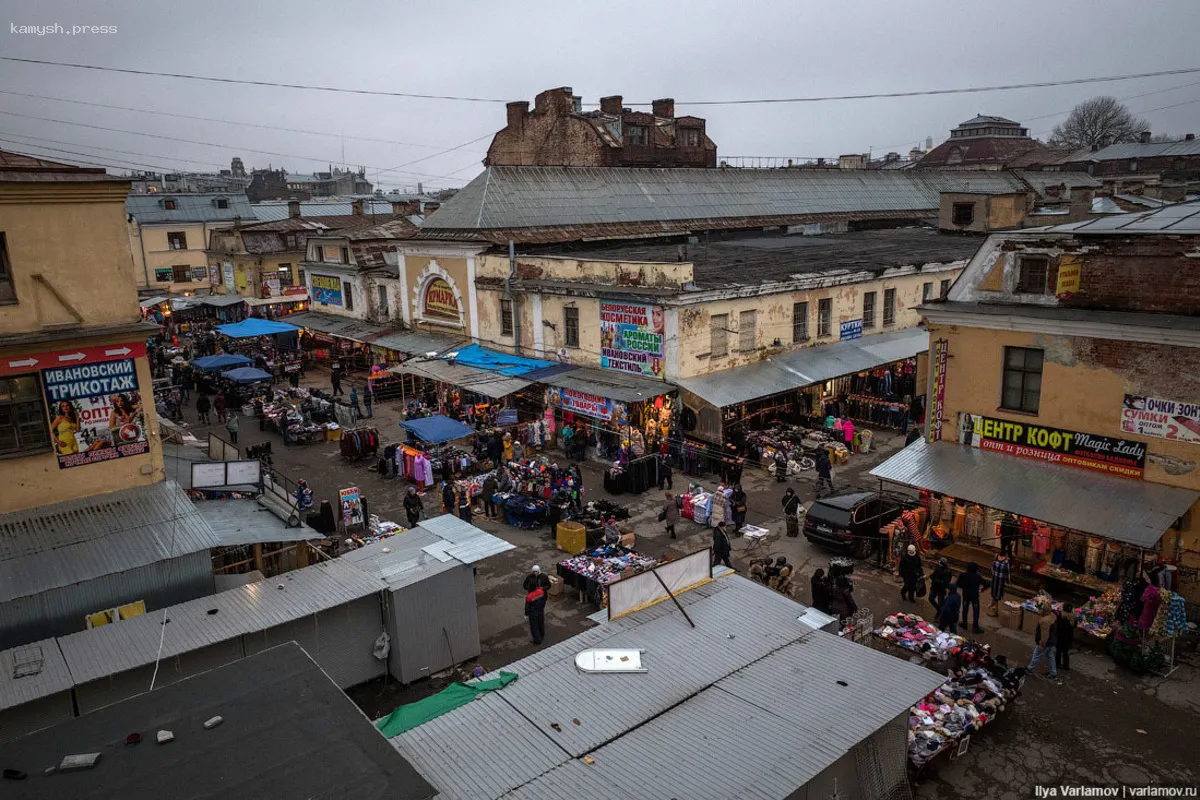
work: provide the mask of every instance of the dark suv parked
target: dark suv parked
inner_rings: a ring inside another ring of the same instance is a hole
[[[858,558],[866,558],[876,551],[881,540],[880,528],[898,517],[907,508],[914,507],[916,503],[901,497],[875,492],[860,492],[817,499],[807,513],[804,523],[804,535],[810,542],[853,555]]]

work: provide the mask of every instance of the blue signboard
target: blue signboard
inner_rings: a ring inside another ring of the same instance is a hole
[[[863,329],[863,323],[862,319],[853,320],[840,323],[840,340],[851,340],[861,338]]]
[[[343,306],[342,293],[342,284],[340,278],[333,276],[310,274],[310,284],[313,302]]]

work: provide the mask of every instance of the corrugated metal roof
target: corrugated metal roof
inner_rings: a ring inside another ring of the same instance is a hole
[[[532,382],[516,377],[508,377],[484,370],[437,360],[412,360],[392,368],[391,372],[399,374],[412,374],[498,399],[529,386]]]
[[[1082,172],[1060,171],[1014,170],[1014,174],[1030,185],[1039,195],[1043,195],[1047,187],[1065,186],[1069,189],[1078,188],[1099,188],[1103,185],[1100,180]]]
[[[324,538],[321,534],[303,523],[298,527],[290,527],[277,515],[253,499],[200,500],[196,505],[197,510],[212,530],[222,546],[237,546],[251,544],[277,542],[296,542]]]
[[[922,438],[872,470],[871,475],[889,481],[930,490],[1057,525],[1148,548],[1155,545],[1166,530],[1200,498],[1199,492],[1130,479],[949,443],[928,444]]]
[[[524,167],[489,167],[426,220],[422,238],[436,237],[439,230],[515,229],[561,226],[574,229],[589,225],[628,225],[632,223],[706,221],[701,227],[726,227],[752,219],[878,213],[906,216],[936,211],[942,191],[1019,192],[1027,189],[1017,178],[998,171],[979,172],[828,170],[758,170]]]
[[[1200,155],[1200,140],[1194,139],[1169,142],[1136,143],[1136,142],[1113,144],[1094,152],[1084,148],[1058,160],[1058,163],[1136,159],[1159,157],[1184,157]]]
[[[141,224],[150,224],[180,222],[231,222],[237,219],[248,220],[256,219],[253,209],[244,192],[217,192],[213,193],[177,193],[129,194],[126,199],[126,211]],[[219,208],[216,202],[221,199],[226,200],[227,208]],[[174,201],[175,208],[169,209],[165,207],[165,200]]]
[[[289,315],[286,322],[319,332],[363,343],[367,343],[407,353],[420,353],[444,351],[461,345],[463,340],[440,334],[392,329],[376,323],[322,312],[310,311]]]
[[[352,564],[370,575],[386,582],[391,589],[395,590],[461,565],[474,563],[492,555],[514,549],[514,545],[466,522],[451,514],[445,514],[422,522],[414,529],[352,551],[342,556],[342,560]],[[436,556],[435,552],[443,554],[444,558]]]
[[[342,202],[300,202],[300,217],[352,215],[353,211],[351,200]],[[287,202],[271,203],[267,201],[250,205],[254,216],[260,221],[276,221],[289,218],[290,214]],[[393,210],[392,201],[387,200],[364,201],[363,214],[391,215]]]
[[[722,407],[777,394],[914,356],[928,349],[928,332],[922,328],[913,328],[798,349],[754,364],[676,381],[679,386],[717,407]]]
[[[593,394],[621,402],[635,402],[675,391],[676,386],[660,381],[656,381],[613,370],[603,370],[583,367],[579,367],[544,378],[539,378],[539,382],[548,385]]]
[[[177,483],[170,481],[57,503],[0,516],[0,603],[208,549],[217,546],[220,542]]]
[[[1116,235],[1139,234],[1192,235],[1200,234],[1200,201],[1168,205],[1149,211],[1107,216],[1085,221],[1065,224],[1044,229],[1048,233],[1068,233],[1080,235]]]
[[[72,677],[55,638],[36,642],[0,652],[0,710],[10,708],[61,692],[68,691],[73,687]],[[17,678],[18,670],[23,676]]]
[[[250,584],[165,609],[167,623],[161,657],[169,658],[239,636],[264,630],[381,592],[385,584],[341,559],[322,563],[281,575],[268,581]],[[156,662],[162,629],[164,610],[152,610],[144,616],[63,637],[57,640],[77,685]]]

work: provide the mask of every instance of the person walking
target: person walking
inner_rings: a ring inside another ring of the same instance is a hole
[[[1049,668],[1049,677],[1057,678],[1057,668],[1056,651],[1058,633],[1057,616],[1044,604],[1040,610],[1041,614],[1034,632],[1034,651],[1026,671],[1033,673],[1036,666],[1043,657],[1047,657]]]
[[[494,472],[488,474],[485,478],[481,486],[485,517],[489,519],[499,519],[499,512],[494,497],[499,492],[499,484]]]
[[[713,528],[712,559],[712,565],[714,568],[719,564],[723,563],[726,567],[733,568],[730,558],[732,548],[730,539],[723,522]]]
[[[775,470],[775,478],[776,482],[786,482],[788,469],[787,466],[788,460],[787,455],[784,449],[781,447],[776,449],[773,459]]]
[[[811,579],[812,607],[825,614],[830,614],[832,588],[823,568],[818,568]]]
[[[733,517],[734,532],[740,532],[745,524],[748,499],[746,493],[740,484],[734,484],[730,499]]]
[[[918,580],[923,577],[923,565],[915,545],[910,544],[900,560],[899,567],[899,573],[904,582],[901,591],[901,598],[910,602],[916,602],[916,592]]]
[[[962,625],[965,631],[968,623],[968,612],[973,610],[973,624],[971,630],[975,633],[982,633],[983,629],[979,626],[980,606],[980,594],[982,589],[986,587],[986,583],[979,573],[979,565],[974,562],[970,562],[965,573],[958,580],[958,587],[962,594]]]
[[[953,574],[945,557],[939,559],[936,566],[930,575],[929,584],[929,601],[933,606],[935,613],[940,611],[941,603],[948,593],[949,587],[953,580]]]
[[[665,500],[663,505],[663,509],[660,515],[660,519],[666,523],[666,531],[671,539],[677,539],[675,526],[680,521],[680,511],[677,504],[676,499],[671,492],[665,492]]]
[[[240,429],[240,423],[238,414],[234,413],[229,415],[225,426],[230,438],[230,442],[235,445],[238,444],[238,436]]]
[[[992,568],[991,599],[989,610],[990,615],[994,616],[998,615],[998,604],[1003,598],[1005,590],[1010,580],[1011,566],[1007,553],[1001,552],[996,555]]]
[[[218,423],[222,423],[226,422],[227,411],[225,394],[223,392],[217,394],[213,401],[213,409],[216,413]]]
[[[1070,614],[1064,614],[1060,612],[1057,617],[1057,636],[1056,659],[1057,665],[1060,670],[1070,671],[1069,654],[1073,646],[1075,634],[1075,623],[1074,616]]]
[[[858,608],[854,598],[852,585],[846,576],[842,575],[837,578],[831,593],[831,614],[837,617],[841,626],[845,625],[848,619],[856,613]]]
[[[442,498],[443,510],[445,513],[454,514],[456,509],[456,503],[455,490],[453,484],[448,481],[443,481],[442,486]]]
[[[357,391],[357,387],[351,386],[349,394],[349,400],[348,404],[354,412],[356,419],[360,419],[365,415],[359,403],[359,397]]]
[[[409,525],[409,529],[415,527],[420,519],[423,509],[423,503],[414,486],[408,486],[403,502],[404,509]]]
[[[822,447],[818,449],[816,457],[816,471],[818,476],[817,489],[817,498],[833,494],[835,490],[832,481],[832,465],[830,461],[828,452],[826,448]],[[827,486],[827,491],[826,495],[822,495],[822,488]]]
[[[941,604],[937,614],[936,621],[941,631],[957,635],[959,614],[962,607],[962,598],[958,591],[958,583],[951,582],[947,588],[947,593]]]
[[[343,394],[341,385],[342,377],[342,372],[340,366],[335,365],[331,373],[331,379],[332,395],[337,396]]]
[[[541,586],[537,586],[525,596],[525,614],[528,618],[532,644],[541,645],[545,635],[545,609],[547,594]]]
[[[196,406],[198,417],[198,424],[202,424],[206,425],[210,424],[209,416],[211,405],[209,398],[205,394],[200,394],[197,399]]]
[[[657,466],[659,481],[659,489],[673,489],[672,470],[666,457],[660,454],[657,458],[658,463]]]
[[[801,505],[800,497],[796,493],[794,489],[789,487],[785,492],[781,500],[786,526],[787,537],[795,538],[799,536],[799,512]]]
[[[522,585],[525,592],[530,592],[537,588],[541,588],[545,591],[549,591],[551,584],[550,580],[542,571],[540,565],[534,565],[524,579]]]
[[[460,488],[455,491],[457,506],[457,516],[464,522],[471,523],[473,519],[470,494],[466,488]]]
[[[369,385],[364,389],[363,398],[366,414],[365,413],[366,418],[373,418],[373,387]]]

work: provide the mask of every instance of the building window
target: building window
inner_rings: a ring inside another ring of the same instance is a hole
[[[832,319],[832,299],[828,298],[818,300],[818,337],[827,337],[831,335]]]
[[[380,285],[377,286],[378,306],[379,314],[385,318],[390,316],[390,312],[388,298],[388,294],[386,286]]]
[[[955,147],[950,149],[947,155],[946,163],[949,165],[961,164],[963,160],[963,154],[961,148]]]
[[[227,198],[217,198],[215,201],[216,207],[219,209],[229,209],[229,202]]]
[[[1131,159],[1129,162],[1129,169],[1132,173],[1138,171],[1139,163],[1138,159]]]
[[[739,337],[738,348],[742,351],[751,351],[756,349],[757,335],[757,310],[750,310],[740,312],[739,319]]]
[[[700,131],[696,129],[683,129],[681,132],[682,145],[686,147],[697,147],[701,145]]]
[[[187,250],[186,232],[167,232],[168,249],[173,250]]]
[[[346,264],[350,264],[350,256],[348,247],[341,247],[341,263]]]
[[[163,199],[163,205],[164,209],[169,210],[175,210],[177,207],[176,200],[172,199]]]
[[[1002,396],[1001,408],[1037,414],[1039,410],[1040,395],[1043,367],[1043,350],[1017,347],[1005,347]]]
[[[1018,279],[1016,290],[1018,293],[1033,294],[1046,294],[1048,290],[1048,282],[1049,262],[1047,257],[1026,257],[1021,258],[1019,262]]]
[[[975,203],[954,203],[952,206],[952,224],[959,226],[970,226],[974,221]]]
[[[171,270],[171,280],[174,282],[191,282],[191,269],[189,265],[172,265]]]
[[[567,347],[577,348],[580,346],[579,331],[579,309],[576,307],[564,307],[564,342]]]
[[[876,305],[877,293],[873,291],[863,293],[863,303],[862,320],[864,329],[870,329],[875,327]]]
[[[649,131],[646,126],[630,125],[626,127],[626,142],[630,145],[648,145]]]
[[[41,386],[37,375],[31,374],[0,378],[0,456],[45,452],[51,445],[49,429],[46,424]],[[61,427],[64,434],[72,434],[78,431],[80,423],[73,408],[61,420],[56,417],[56,429]]]
[[[808,302],[799,302],[793,304],[793,343],[798,343],[806,341],[809,337],[808,328]]]
[[[500,306],[501,330],[501,336],[514,336],[514,320],[513,301],[510,299],[500,299]]]
[[[883,326],[895,325],[896,309],[896,290],[893,288],[884,290]]]
[[[932,299],[933,289],[933,282],[924,282],[922,288],[922,303],[927,302]]]
[[[713,314],[710,320],[710,352],[712,357],[722,357],[728,355],[728,314]]]
[[[315,245],[315,256],[317,262],[324,262],[325,259],[324,248],[322,245]]]
[[[349,283],[343,283],[343,287],[345,308],[348,311],[353,311],[354,309],[353,285]]]
[[[276,274],[281,287],[294,285],[292,272],[290,264],[279,264]]]
[[[944,300],[948,295],[949,289],[950,291],[951,281],[948,279],[944,279],[940,281],[940,288],[939,297]]]
[[[302,265],[296,265],[297,285],[306,285],[306,278],[304,269]]]
[[[7,250],[6,234],[0,231],[0,303],[11,303],[16,302],[15,288],[11,266]]]

